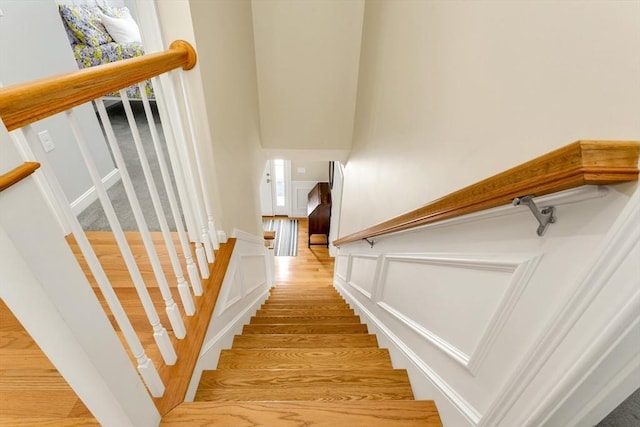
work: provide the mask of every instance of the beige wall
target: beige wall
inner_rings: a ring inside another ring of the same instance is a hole
[[[272,0],[253,0],[253,14],[262,134],[262,143],[265,149],[328,150],[349,150],[351,143],[357,86],[358,67],[364,0],[335,1],[319,0],[291,1]]]
[[[294,160],[291,164],[291,181],[307,181],[328,182],[329,161],[298,161]],[[298,168],[304,168],[305,172],[304,173],[298,172]]]
[[[345,235],[426,203],[452,191],[578,139],[638,139],[640,134],[640,2],[622,1],[587,1],[567,2],[545,1],[494,2],[422,1],[367,1],[365,12],[353,149],[346,168],[340,235]]]
[[[157,3],[165,40],[182,38],[193,43],[198,53],[198,64],[195,70],[184,74],[190,87],[194,109],[198,139],[203,144],[208,143],[209,157],[205,159],[210,180],[216,226],[230,234],[235,227],[253,234],[261,235],[260,210],[258,184],[264,161],[260,154],[260,135],[251,11],[250,0],[219,0],[215,1],[193,0],[164,0]]]

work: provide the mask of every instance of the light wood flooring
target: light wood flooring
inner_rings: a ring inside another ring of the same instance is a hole
[[[307,222],[304,218],[299,223],[298,257],[275,257],[276,286],[268,300],[234,341],[232,348],[222,353],[218,370],[205,373],[198,391],[198,403],[180,405],[163,418],[163,424],[184,426],[207,425],[253,425],[284,426],[320,425],[335,426],[411,425],[440,426],[440,420],[432,401],[415,402],[405,371],[392,369],[387,350],[378,348],[377,340],[332,287],[334,262],[325,246],[307,247]],[[29,426],[33,425],[76,426],[99,425],[90,413],[3,303],[0,302],[0,426]],[[131,283],[119,253],[110,238],[97,234],[89,237],[103,264],[109,266],[108,275],[123,301],[134,301]],[[137,236],[131,232],[127,237],[131,242],[143,275],[151,285],[151,295],[159,296],[148,260]],[[151,358],[159,356],[150,335],[141,333],[140,337]],[[135,316],[142,310],[133,302],[126,302],[127,311],[134,312],[133,323],[143,325],[145,320]],[[159,253],[168,278],[173,276],[166,253]],[[159,297],[158,310],[164,325],[169,326]],[[78,252],[74,242],[70,241],[71,248]]]

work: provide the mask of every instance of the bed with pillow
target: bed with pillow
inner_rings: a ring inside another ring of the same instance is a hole
[[[116,7],[100,2],[85,0],[86,1],[61,2],[57,5],[77,63],[80,68],[85,68],[144,55],[139,29],[127,6]],[[132,99],[141,99],[138,85],[127,88],[127,96]],[[147,98],[154,99],[153,91],[150,81],[146,81],[144,85]],[[119,98],[119,94],[115,93],[106,98]]]

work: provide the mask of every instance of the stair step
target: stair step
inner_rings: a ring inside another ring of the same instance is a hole
[[[345,370],[252,370],[220,370],[203,372],[195,398],[196,401],[224,400],[231,401],[243,400],[260,401],[310,400],[398,400],[413,399],[413,395],[406,371],[389,369]]]
[[[368,334],[367,324],[342,324],[334,323],[332,324],[275,324],[277,325],[258,324],[244,325],[243,330],[243,334]]]
[[[358,348],[369,347],[377,347],[378,345],[376,336],[372,334],[275,334],[255,334],[253,335],[238,335],[234,337],[233,348],[297,348],[342,347]]]
[[[260,425],[286,427],[315,426],[333,427],[337,426],[364,427],[384,426],[389,427],[442,427],[440,417],[433,401],[400,400],[383,402],[382,401],[362,401],[308,402],[304,401],[292,402],[202,402],[185,403],[174,409],[163,418],[161,426],[211,426],[214,419],[216,424],[239,427]]]
[[[350,309],[350,306],[346,303],[340,303],[326,304],[322,302],[308,302],[298,303],[294,302],[290,303],[272,302],[266,301],[261,307],[261,309],[300,309],[329,310],[333,310]]]
[[[326,310],[327,309],[274,309],[271,308],[267,309],[258,309],[255,316],[264,317],[273,317],[284,316],[288,317],[307,316],[354,316],[355,314],[352,309]]]
[[[217,369],[343,369],[392,368],[390,357],[387,349],[367,348],[348,349],[344,348],[317,348],[313,349],[240,349],[222,350],[220,356]]]
[[[286,317],[252,317],[250,323],[251,324],[303,324],[307,323],[312,324],[353,323],[359,324],[360,320],[359,316],[308,316]]]
[[[288,300],[282,300],[278,301],[274,300],[269,300],[265,301],[262,305],[263,308],[274,307],[286,306],[301,307],[323,307],[336,306],[345,307],[349,308],[349,305],[344,301],[333,300],[328,302],[320,300],[316,301],[310,300],[301,301],[296,299],[292,299]]]

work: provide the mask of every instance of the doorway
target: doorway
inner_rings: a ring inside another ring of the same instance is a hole
[[[279,159],[267,160],[261,181],[260,191],[261,199],[261,208],[263,216],[290,216],[291,208],[290,196],[291,192],[291,161]]]

